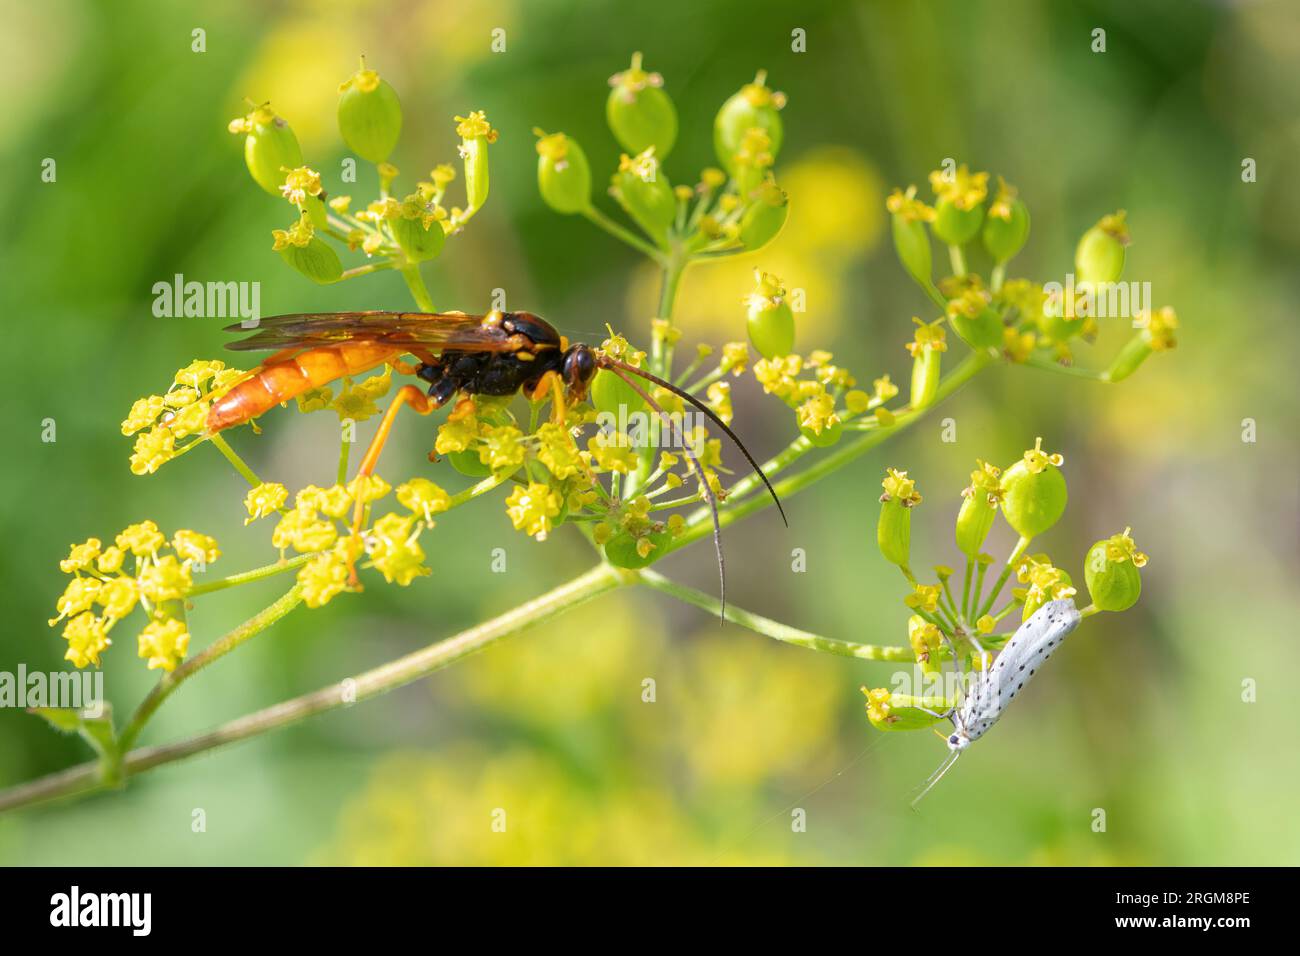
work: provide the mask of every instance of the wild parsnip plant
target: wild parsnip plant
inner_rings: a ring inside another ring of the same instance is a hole
[[[103,666],[134,613],[137,655],[162,674],[156,686],[120,728],[78,713],[45,711],[53,727],[93,737],[99,759],[0,793],[0,810],[114,785],[140,772],[382,693],[421,678],[493,642],[617,588],[644,585],[717,613],[719,599],[650,569],[662,557],[710,535],[713,526],[700,481],[712,487],[723,528],[772,506],[758,474],[731,479],[719,440],[702,424],[670,429],[623,380],[602,369],[586,396],[462,397],[442,417],[431,457],[447,463],[393,483],[373,474],[349,478],[354,424],[377,414],[400,361],[367,378],[315,389],[296,399],[298,413],[336,413],[342,435],[336,472],[296,490],[256,474],[208,422],[212,403],[249,374],[216,360],[196,360],[178,372],[164,391],[136,401],[121,427],[135,442],[130,469],[145,475],[203,444],[213,445],[248,483],[246,524],[269,531],[274,561],[215,580],[196,580],[222,553],[216,539],[198,530],[164,531],[147,519],[104,541],[94,537],[74,546],[60,567],[69,577],[53,618],[74,667]],[[720,106],[712,133],[719,164],[673,182],[665,166],[679,133],[676,110],[660,76],[643,68],[640,56],[612,79],[605,108],[610,131],[625,152],[601,191],[581,145],[563,133],[536,131],[538,189],[558,214],[581,216],[649,258],[662,272],[658,312],[625,337],[612,331],[601,347],[609,354],[702,396],[722,421],[732,422],[731,388],[758,386],[788,426],[789,441],[761,465],[782,498],[797,495],[912,424],[982,371],[998,365],[1029,365],[1112,383],[1129,375],[1151,352],[1172,348],[1176,318],[1169,308],[1140,316],[1134,336],[1105,372],[1075,366],[1073,350],[1096,332],[1096,318],[1029,279],[1006,279],[1007,266],[1029,237],[1029,212],[1010,186],[948,163],[930,176],[936,202],[927,205],[912,186],[888,198],[898,258],[939,314],[899,326],[899,343],[914,360],[906,400],[886,373],[865,387],[824,348],[795,352],[796,320],[781,280],[758,267],[731,339],[695,344],[684,359],[673,313],[683,272],[723,258],[758,253],[781,231],[789,209],[775,167],[784,142],[784,96],[768,87],[763,71]],[[493,619],[370,670],[175,743],[135,748],[143,728],[179,685],[296,609],[355,597],[364,582],[408,586],[431,574],[423,551],[443,511],[495,497],[518,531],[541,542],[562,530],[588,539],[598,560],[575,578]],[[265,103],[232,122],[253,181],[292,209],[292,220],[271,236],[274,251],[306,278],[326,285],[393,268],[403,276],[420,311],[436,311],[419,269],[445,255],[488,198],[488,152],[503,148],[483,112],[456,117],[465,205],[446,206],[457,170],[440,164],[408,191],[390,160],[404,121],[397,93],[365,63],[340,88],[338,126],[351,152],[376,168],[380,195],[362,206],[347,195],[327,195],[321,173],[306,163],[290,126]],[[903,472],[887,477],[880,545],[914,585],[908,645],[885,648],[820,637],[730,606],[726,618],[771,637],[830,653],[928,665],[982,633],[994,648],[1001,619],[1071,585],[1045,558],[1024,554],[1039,528],[1021,528],[1020,486],[1050,481],[1060,461],[1036,449],[1006,472],[981,465],[958,519],[958,541],[969,560],[959,606],[942,571],[937,585],[920,584],[908,568],[907,514],[918,497]],[[235,630],[206,642],[190,633],[186,612],[198,599],[279,574],[293,582],[277,600]],[[1081,241],[1075,267],[1091,283],[1117,281],[1128,236],[1122,213],[1107,217]],[[987,596],[980,590],[990,561],[978,548],[997,509],[1024,535]],[[913,725],[906,700],[876,696],[872,719],[886,727]],[[1105,546],[1123,576],[1139,558],[1119,537]],[[994,262],[987,278],[966,269],[967,253],[980,245]],[[688,412],[679,397],[662,387],[646,393],[671,414]],[[1012,573],[1029,588],[996,610],[996,597]],[[951,273],[935,277],[933,240],[948,246]],[[674,437],[697,449],[703,478],[674,450]],[[248,431],[284,427],[283,413],[274,412]],[[603,191],[623,217],[604,212]]]

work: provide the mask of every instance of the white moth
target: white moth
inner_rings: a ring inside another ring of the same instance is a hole
[[[940,716],[953,720],[954,732],[946,739],[950,754],[925,784],[923,789],[913,802],[914,807],[942,777],[966,748],[990,729],[1018,693],[1079,623],[1082,617],[1071,598],[1047,602],[1025,621],[997,655],[991,666],[987,664],[979,674],[974,691],[953,710]]]

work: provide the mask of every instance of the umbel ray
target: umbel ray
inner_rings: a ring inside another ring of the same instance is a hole
[[[722,613],[725,621],[725,569],[717,498],[678,421],[664,411],[638,379],[666,389],[695,407],[734,442],[776,503],[783,521],[788,525],[781,503],[767,476],[731,428],[707,405],[670,382],[586,344],[572,344],[543,319],[531,313],[494,311],[486,314],[365,311],[358,312],[285,314],[261,320],[254,335],[228,344],[233,351],[274,350],[274,354],[212,402],[207,422],[207,435],[248,421],[293,398],[345,376],[357,375],[384,364],[428,382],[427,393],[408,383],[396,392],[358,469],[358,477],[372,474],[398,411],[405,405],[425,416],[458,395],[508,396],[521,392],[529,399],[553,398],[553,420],[563,425],[566,405],[585,399],[595,373],[603,368],[623,380],[680,439],[683,452],[709,506],[720,581]],[[353,518],[353,534],[360,531],[364,504],[358,495]],[[225,331],[249,331],[236,323]]]

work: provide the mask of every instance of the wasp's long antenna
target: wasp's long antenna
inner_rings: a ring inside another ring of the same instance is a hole
[[[910,804],[913,810],[933,787],[937,784],[956,761],[961,754],[961,750],[953,750],[924,784],[920,792]]]
[[[634,390],[656,413],[661,420],[671,430],[676,431],[680,438],[683,452],[700,483],[702,491],[710,507],[713,522],[715,551],[719,568],[720,584],[720,615],[725,624],[725,562],[722,548],[720,522],[716,498],[710,486],[704,469],[692,450],[684,432],[679,426],[646,391],[620,370],[624,363],[618,363],[618,367],[611,367],[610,370]]]
[[[690,393],[653,374],[607,355],[600,355],[600,362],[611,369],[619,369],[631,373],[668,390],[691,404],[702,412],[729,437],[744,456],[754,471],[758,475],[769,492],[781,515],[783,522],[788,528],[788,522],[779,498],[766,475],[736,434],[715,412]]]

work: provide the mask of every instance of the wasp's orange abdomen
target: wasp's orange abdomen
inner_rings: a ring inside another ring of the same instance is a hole
[[[266,412],[275,406],[344,376],[360,374],[399,356],[402,351],[390,345],[366,342],[360,342],[327,347],[309,349],[289,359],[265,364],[211,403],[206,428],[210,434],[245,422]]]

